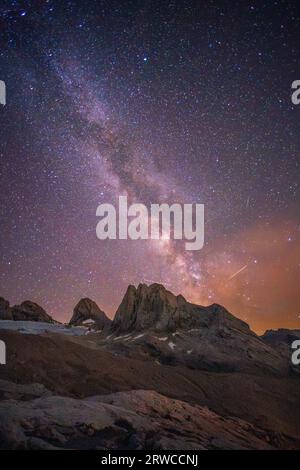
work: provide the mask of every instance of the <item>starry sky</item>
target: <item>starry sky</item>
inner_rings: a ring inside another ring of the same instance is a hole
[[[291,103],[291,83],[300,77],[300,7],[298,1],[188,1],[184,0],[88,1],[2,1],[0,7],[0,79],[7,83],[7,106],[0,106],[0,294],[14,304],[29,299],[37,302],[58,320],[69,321],[75,303],[82,297],[91,297],[112,317],[128,284],[160,282],[177,294],[182,293],[188,300],[205,305],[218,302],[247,322],[257,332],[280,327],[300,327],[300,215],[299,211],[300,107]],[[126,240],[97,240],[96,235],[96,207],[102,203],[116,204],[119,195],[127,195],[131,202],[152,203],[205,203],[205,247],[199,251],[186,251],[182,241]]]

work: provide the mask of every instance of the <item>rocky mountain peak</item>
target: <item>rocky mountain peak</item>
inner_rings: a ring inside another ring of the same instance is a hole
[[[94,301],[88,298],[82,298],[75,307],[73,311],[73,315],[69,323],[70,325],[75,326],[86,325],[91,324],[96,329],[102,329],[107,326],[112,322],[106,315],[98,306]]]
[[[46,312],[41,306],[34,302],[27,300],[18,305],[11,307],[11,312],[13,320],[18,321],[33,321],[50,323],[54,323],[53,318],[46,313]]]
[[[174,329],[175,324],[172,320],[176,311],[182,303],[186,302],[182,296],[177,297],[173,294],[165,289],[164,286],[155,283],[149,286],[145,284],[139,284],[137,288],[131,285],[128,287],[124,297],[116,313],[112,326],[114,330],[126,331],[135,330],[142,330],[151,328],[160,329],[169,328]]]
[[[181,295],[175,295],[163,286],[155,283],[151,285],[139,284],[137,288],[132,285],[128,286],[126,293],[117,311],[112,324],[112,330],[119,332],[141,331],[150,329],[158,331],[166,331],[171,332],[177,329],[202,328],[212,327],[219,328],[225,328],[226,325],[240,330],[249,331],[248,325],[232,315],[222,306],[215,304],[208,307],[204,307],[190,303]]]

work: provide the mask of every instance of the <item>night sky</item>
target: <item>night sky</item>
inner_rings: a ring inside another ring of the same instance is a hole
[[[176,294],[181,293],[189,300],[205,305],[220,303],[260,332],[267,328],[300,327],[300,129],[300,107],[291,103],[291,83],[300,78],[300,1],[115,1],[0,1],[0,77],[7,85],[7,106],[0,106],[0,294],[14,304],[29,299],[37,302],[57,319],[67,322],[77,301],[86,296],[94,299],[111,317],[119,304],[128,284],[160,282]],[[129,201],[145,203],[205,203],[205,246],[201,251],[185,252],[184,242],[111,240],[101,241],[96,238],[96,208],[101,203],[115,203],[119,195],[128,195]]]

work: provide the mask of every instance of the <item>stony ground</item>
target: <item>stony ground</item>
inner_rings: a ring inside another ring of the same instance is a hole
[[[101,396],[96,396],[80,400],[54,395],[39,385],[23,386],[0,381],[0,390],[3,395],[14,397],[0,401],[0,448],[31,449],[51,449],[55,448],[72,449],[190,449],[251,449],[298,448],[300,443],[296,439],[277,433],[264,431],[241,419],[220,416],[206,408],[165,397],[156,392],[143,390],[117,393]]]

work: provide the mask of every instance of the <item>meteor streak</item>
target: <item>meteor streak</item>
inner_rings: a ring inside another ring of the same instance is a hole
[[[236,272],[230,276],[228,280],[231,280],[247,268],[248,265],[247,264],[244,266]]]

